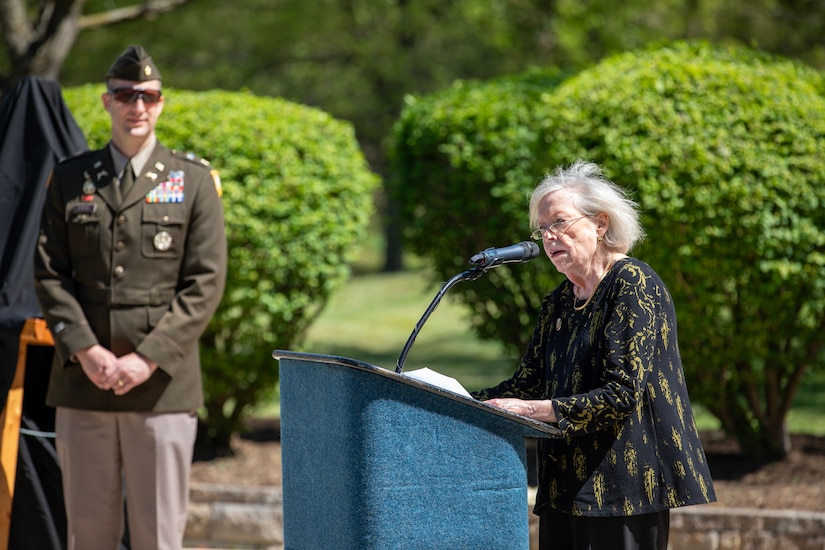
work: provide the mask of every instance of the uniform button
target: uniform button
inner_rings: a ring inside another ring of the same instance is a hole
[[[115,250],[118,251],[122,251],[125,247],[125,243],[122,241],[118,241],[115,246]]]
[[[125,268],[122,266],[116,266],[114,269],[114,276],[119,278],[123,276],[125,272]]]
[[[117,224],[119,225],[123,225],[126,221],[126,216],[122,214],[118,216],[117,220]]]
[[[164,215],[163,218],[163,222],[167,222],[169,221],[169,217],[168,215]]]

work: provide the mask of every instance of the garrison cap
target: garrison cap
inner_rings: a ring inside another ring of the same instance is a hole
[[[131,45],[115,60],[106,73],[106,79],[115,78],[139,82],[153,80],[162,80],[161,74],[151,58],[142,46],[138,45]]]

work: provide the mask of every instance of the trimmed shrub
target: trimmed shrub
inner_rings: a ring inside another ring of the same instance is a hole
[[[789,450],[785,419],[806,369],[823,367],[822,336],[825,325],[825,169],[821,156],[825,146],[825,101],[822,96],[823,74],[797,64],[742,48],[679,43],[667,47],[618,56],[576,76],[544,99],[543,133],[550,163],[562,163],[583,155],[600,163],[614,180],[632,189],[640,203],[649,239],[637,254],[660,272],[673,294],[678,311],[682,354],[694,398],[705,405],[750,455],[781,456]]]
[[[240,429],[244,411],[274,393],[278,380],[277,362],[271,356],[273,349],[299,348],[308,328],[331,294],[347,280],[354,245],[364,238],[373,209],[373,194],[379,180],[367,167],[350,125],[318,110],[277,99],[236,92],[165,90],[165,108],[157,127],[158,139],[170,148],[192,152],[209,160],[221,174],[229,251],[229,265],[225,297],[201,340],[206,406],[202,417],[216,446],[228,447],[230,434]],[[64,90],[66,100],[92,148],[103,146],[110,137],[109,118],[98,98],[104,87],[91,85]]]
[[[395,174],[402,198],[410,194],[406,187],[419,186],[414,195],[427,206],[409,205],[406,213],[423,213],[431,224],[437,218],[448,220],[455,239],[495,235],[517,238],[514,224],[527,221],[526,196],[544,172],[584,157],[600,164],[611,179],[631,189],[642,208],[648,239],[634,254],[651,264],[668,284],[677,305],[683,359],[694,399],[704,404],[749,454],[779,457],[789,449],[784,420],[807,369],[823,367],[825,315],[825,165],[820,158],[825,146],[825,105],[822,74],[798,64],[743,48],[710,46],[704,43],[678,43],[613,57],[541,93],[526,94],[522,85],[497,94],[495,85],[484,84],[411,103],[396,134],[396,155],[407,166],[418,163],[440,167],[439,177],[411,179],[401,170]],[[499,311],[476,324],[490,323],[484,332],[514,341],[514,330],[529,336],[533,321],[513,310],[521,307],[498,289],[476,287],[486,302],[500,304]],[[462,95],[480,104],[507,105],[526,114],[517,120],[526,127],[514,140],[512,127],[500,128],[501,112],[465,113],[460,108]],[[543,276],[524,276],[509,291],[535,308],[538,296],[551,287]],[[424,254],[427,224],[416,216],[405,232],[417,253]],[[431,237],[437,248],[426,254],[444,271],[444,234]],[[465,201],[434,201],[455,184]],[[497,169],[485,172],[475,167],[490,165],[495,158]],[[540,262],[510,270],[521,274]],[[482,141],[478,128],[490,128]],[[450,105],[457,112],[439,116]],[[436,134],[436,118],[443,126]]]
[[[564,78],[558,70],[537,70],[484,83],[459,81],[450,89],[422,98],[407,97],[403,111],[394,128],[391,150],[391,175],[388,187],[398,205],[405,246],[412,252],[432,262],[434,281],[445,280],[469,268],[468,258],[485,248],[502,246],[529,239],[530,232],[526,212],[531,185],[542,175],[541,158],[535,148],[540,141],[539,127],[536,123],[536,108],[541,106],[540,99]],[[480,336],[501,341],[511,354],[521,352],[529,333],[525,328],[533,323],[543,293],[561,280],[540,258],[529,264],[494,268],[482,279],[458,286],[451,292],[468,306],[472,314],[471,322]]]

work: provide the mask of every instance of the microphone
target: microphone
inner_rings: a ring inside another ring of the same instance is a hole
[[[523,241],[516,244],[499,248],[489,248],[474,255],[469,260],[470,264],[483,267],[494,267],[506,263],[514,263],[530,261],[538,255],[540,251],[538,245],[531,241]]]
[[[471,257],[469,261],[474,267],[454,276],[443,285],[413,330],[404,347],[397,361],[395,372],[401,373],[408,353],[422,327],[448,290],[458,282],[475,280],[482,276],[488,269],[505,263],[520,262],[526,262],[539,255],[539,247],[533,242],[527,240],[517,244],[500,248],[489,248]]]

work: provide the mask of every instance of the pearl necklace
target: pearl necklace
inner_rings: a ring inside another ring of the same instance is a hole
[[[595,294],[601,282],[612,267],[615,262],[610,264],[602,274],[598,280],[595,286],[593,291],[587,299],[583,305],[579,306],[575,306],[575,295],[574,300],[573,309],[576,311],[580,311],[587,307],[590,302]]]

